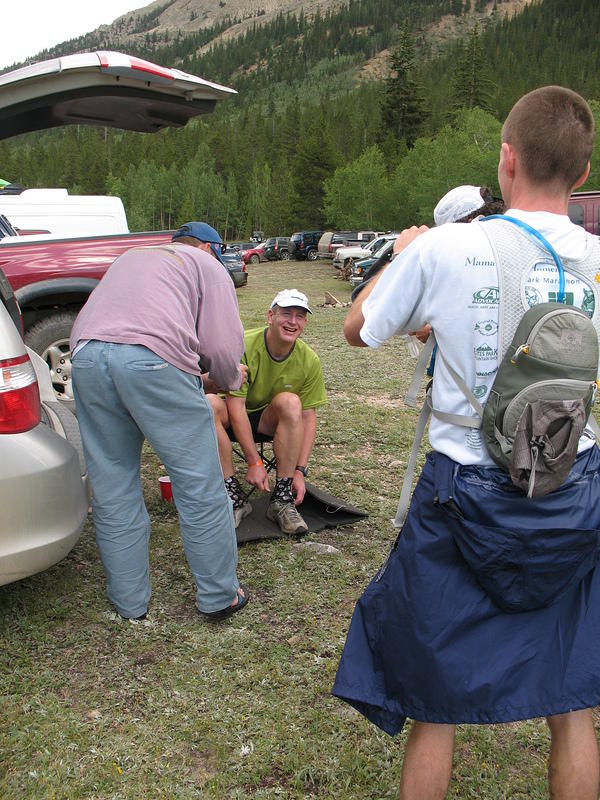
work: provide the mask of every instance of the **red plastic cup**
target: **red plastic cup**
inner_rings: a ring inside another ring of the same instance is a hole
[[[169,476],[159,476],[159,481],[162,499],[165,501],[173,501],[173,497],[171,481]]]

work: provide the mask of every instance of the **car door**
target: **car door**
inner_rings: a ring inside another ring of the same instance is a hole
[[[163,128],[184,125],[193,117],[213,111],[217,101],[235,95],[234,90],[172,68],[165,68],[139,58],[118,52],[100,51],[65,56],[34,64],[0,75],[0,139],[20,134],[68,124],[106,126],[142,132],[155,132]]]

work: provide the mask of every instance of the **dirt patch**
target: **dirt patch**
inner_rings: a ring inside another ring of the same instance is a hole
[[[344,399],[352,403],[361,404],[376,408],[388,408],[393,409],[406,407],[402,397],[393,397],[387,394],[373,395],[350,395],[346,393],[337,393],[329,391],[330,401],[333,396],[340,399]]]

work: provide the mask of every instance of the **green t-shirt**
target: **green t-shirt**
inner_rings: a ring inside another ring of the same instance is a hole
[[[301,339],[297,339],[291,352],[283,361],[274,360],[267,350],[265,338],[266,328],[259,328],[246,331],[244,336],[245,350],[242,360],[248,367],[248,381],[237,391],[231,391],[229,395],[246,398],[246,411],[250,413],[264,409],[277,394],[285,391],[294,393],[300,397],[303,409],[316,408],[327,403],[320,360],[316,353]]]

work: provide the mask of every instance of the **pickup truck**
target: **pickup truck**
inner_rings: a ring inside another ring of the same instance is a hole
[[[336,251],[340,248],[353,245],[365,245],[379,234],[372,231],[342,231],[338,232],[330,231],[325,231],[318,243],[318,258],[334,258]]]
[[[50,238],[46,241],[28,241],[29,237],[22,237],[21,241],[2,244],[0,239],[0,265],[14,292],[21,309],[26,345],[41,355],[48,363],[55,392],[60,400],[72,402],[71,369],[69,350],[70,331],[77,314],[110,265],[120,254],[133,247],[160,245],[171,241],[173,231],[150,232],[63,239]],[[240,266],[226,264],[235,286],[246,284],[247,274],[240,258],[235,257]]]
[[[150,133],[169,127],[185,125],[192,118],[212,111],[217,102],[237,94],[234,90],[175,69],[167,68],[124,53],[100,51],[70,55],[31,65],[0,75],[0,139],[68,124],[105,126]],[[44,358],[50,367],[53,386],[58,398],[72,405],[71,369],[69,351],[69,338],[72,325],[79,310],[115,258],[131,247],[162,244],[172,239],[169,231],[133,234],[127,233],[69,238],[48,234],[11,238],[16,232],[5,217],[0,216],[0,253],[0,263],[21,307],[26,344]],[[246,277],[242,267],[237,270]]]

